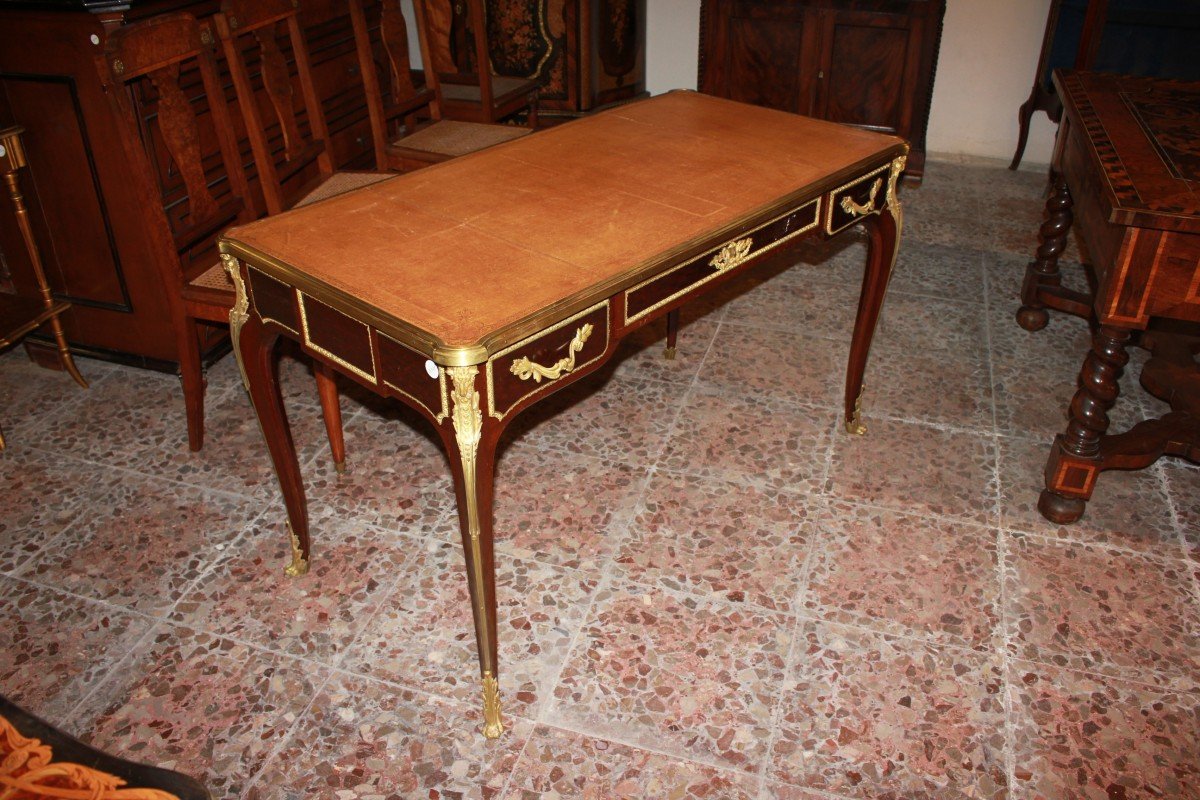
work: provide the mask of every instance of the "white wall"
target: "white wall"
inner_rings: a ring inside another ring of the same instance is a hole
[[[1050,0],[948,0],[927,137],[928,152],[946,155],[955,154],[1010,159],[1015,148],[1017,133],[1016,112],[1031,89]],[[674,88],[696,88],[699,23],[699,0],[647,0],[647,89],[656,94]],[[1041,111],[1033,118],[1023,166],[1038,168],[1050,160],[1055,128]]]

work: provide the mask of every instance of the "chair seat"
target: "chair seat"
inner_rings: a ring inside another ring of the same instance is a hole
[[[446,120],[441,120],[391,143],[392,147],[421,151],[448,158],[458,157],[525,136],[532,132],[529,128],[519,128],[514,126]]]
[[[221,291],[234,292],[234,287],[224,267],[220,262],[210,267],[202,273],[188,282],[189,287]]]
[[[327,199],[395,177],[393,174],[373,172],[336,172],[314,189],[301,198],[293,207],[297,208]]]
[[[538,86],[537,82],[529,79],[506,76],[492,76],[492,89],[494,98],[499,102],[513,95],[533,92]],[[443,98],[445,101],[481,104],[481,87],[477,84],[452,83],[444,79],[441,84]]]

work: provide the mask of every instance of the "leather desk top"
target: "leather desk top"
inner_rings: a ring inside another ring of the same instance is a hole
[[[331,304],[399,333],[426,352],[462,351],[455,360],[470,364],[557,319],[563,318],[729,236],[748,224],[851,177],[867,161],[906,148],[898,138],[687,92],[674,92],[566,124],[469,156],[404,175],[349,194],[230,230],[221,248]]]

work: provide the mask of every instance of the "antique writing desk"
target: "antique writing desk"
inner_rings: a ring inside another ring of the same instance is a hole
[[[1120,435],[1107,436],[1108,412],[1115,402],[1132,331],[1145,331],[1153,318],[1200,322],[1200,83],[1129,77],[1110,74],[1058,71],[1053,77],[1065,109],[1054,158],[1055,176],[1037,256],[1027,270],[1017,322],[1030,331],[1046,326],[1048,307],[1096,320],[1099,325],[1080,375],[1080,388],[1071,402],[1069,427],[1053,443],[1038,508],[1052,522],[1071,523],[1082,515],[1099,473],[1106,469],[1143,467],[1165,453],[1200,459],[1200,378],[1193,358],[1196,342],[1152,331],[1140,340],[1154,354],[1141,374],[1143,386],[1172,405],[1172,412],[1159,419],[1147,421]],[[1093,295],[1063,288],[1057,264],[1072,223],[1078,228],[1090,255],[1097,280]]]
[[[452,464],[482,677],[485,736],[501,735],[492,518],[494,456],[500,433],[521,410],[594,370],[611,355],[620,338],[746,269],[760,254],[807,236],[831,236],[862,222],[869,233],[869,255],[850,353],[845,398],[848,429],[859,433],[858,402],[868,350],[895,256],[902,217],[895,190],[908,148],[900,139],[687,92],[676,92],[604,113],[228,232],[220,247],[238,292],[230,320],[237,354],[283,489],[293,544],[292,575],[308,570],[309,534],[302,483],[272,366],[273,346],[281,335],[297,340],[306,351],[376,392],[409,404],[436,427]]]

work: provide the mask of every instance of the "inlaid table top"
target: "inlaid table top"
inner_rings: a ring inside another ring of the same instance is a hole
[[[1059,71],[1054,78],[1065,108],[1085,128],[1095,173],[1103,176],[1102,197],[1108,223],[1200,233],[1200,142],[1195,135],[1200,126],[1200,83],[1102,73]]]
[[[564,317],[631,284],[688,248],[702,250],[711,242],[724,241],[744,221],[774,207],[784,210],[815,183],[843,173],[848,177],[890,142],[902,153],[901,139],[688,92],[674,92],[518,140],[227,232],[228,251],[273,264],[314,296],[350,304],[388,333],[445,364],[481,362],[489,354],[543,327],[549,317]]]

